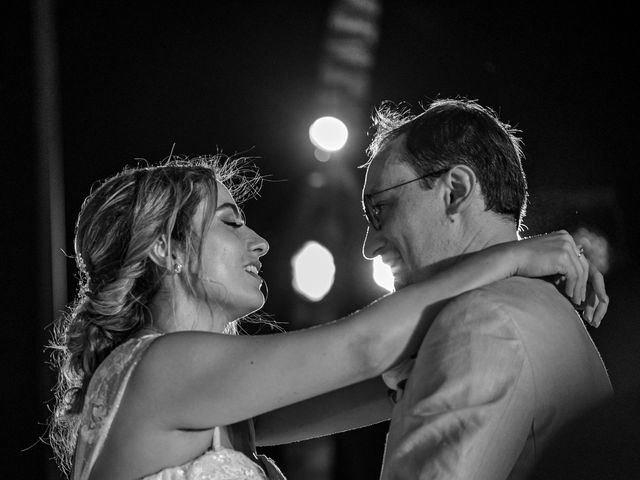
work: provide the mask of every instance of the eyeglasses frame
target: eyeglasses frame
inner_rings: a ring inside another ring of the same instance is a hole
[[[373,227],[375,230],[379,231],[382,225],[379,216],[379,210],[373,203],[373,197],[377,195],[406,185],[427,178],[440,176],[450,170],[450,167],[448,168],[438,170],[390,187],[378,191],[363,195],[363,205],[364,215],[369,225]]]

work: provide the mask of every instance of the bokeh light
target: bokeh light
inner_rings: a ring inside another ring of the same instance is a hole
[[[335,265],[333,256],[327,248],[315,241],[307,241],[297,253],[293,257],[291,261],[293,277],[292,284],[295,291],[311,301],[319,301],[327,295],[333,285],[335,276]]]
[[[394,291],[394,278],[390,267],[383,263],[381,256],[376,256],[373,260],[373,277],[375,282],[381,287],[389,291],[389,292]]]
[[[348,138],[348,130],[345,124],[337,118],[330,116],[327,116],[316,119],[309,128],[309,136],[313,145],[319,149],[326,152],[334,152],[339,150],[344,147]]]
[[[609,271],[611,263],[611,251],[610,244],[606,237],[597,233],[589,228],[581,227],[576,230],[573,234],[575,242],[583,248],[585,257],[604,275]]]

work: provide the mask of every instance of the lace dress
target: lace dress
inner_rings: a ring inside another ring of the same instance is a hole
[[[158,335],[154,334],[130,340],[116,348],[101,364],[92,378],[86,395],[76,447],[73,480],[86,480],[101,451],[131,375],[143,353]],[[146,480],[285,480],[284,476],[270,459],[263,455],[257,456],[262,466],[258,465],[241,452],[231,449],[221,447],[219,427],[215,427],[213,449],[182,465],[167,468],[143,478]]]

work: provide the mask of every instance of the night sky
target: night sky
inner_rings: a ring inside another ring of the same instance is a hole
[[[294,310],[288,284],[288,258],[301,234],[289,228],[298,213],[292,208],[305,198],[307,174],[318,167],[306,132],[317,111],[318,71],[331,1],[105,2],[67,0],[56,6],[56,22],[67,251],[71,253],[74,218],[92,183],[142,159],[154,163],[174,154],[243,153],[255,157],[262,172],[278,182],[266,182],[260,199],[245,205],[249,224],[271,241],[271,253],[265,259],[265,276],[271,287],[266,310],[285,322]],[[636,136],[638,92],[633,74],[637,67],[637,30],[630,12],[614,2],[544,6],[536,2],[383,1],[371,88],[352,133],[352,142],[342,160],[359,184],[364,172],[355,167],[364,162],[369,115],[382,100],[405,101],[414,106],[436,98],[465,95],[495,109],[502,119],[522,130],[531,198],[527,223],[532,234],[554,228],[588,226],[609,239],[614,262],[606,280],[614,303],[602,328],[591,332],[609,368],[615,389],[625,391],[637,384],[637,288],[640,282],[637,268],[638,178]],[[37,440],[46,416],[41,396],[51,378],[43,377],[43,323],[38,321],[36,215],[33,29],[29,2],[14,1],[2,6],[3,74],[1,78],[3,171],[2,205],[5,222],[2,238],[5,271],[2,277],[5,331],[2,352],[9,376],[3,388],[5,452],[9,452],[9,468],[20,465],[18,478],[46,478],[43,446],[19,453]],[[358,295],[329,312],[341,315],[381,294],[365,277]],[[349,455],[349,443],[362,442],[362,437],[339,438],[337,460]],[[356,252],[365,221],[353,225],[349,238]],[[374,444],[362,446],[379,455],[379,430]],[[353,211],[359,208],[356,188],[350,194]],[[70,299],[75,280],[69,271]]]

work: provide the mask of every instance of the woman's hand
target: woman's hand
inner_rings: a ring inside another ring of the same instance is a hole
[[[609,303],[609,298],[606,293],[604,281],[602,273],[595,267],[589,263],[589,278],[587,286],[587,295],[586,300],[581,306],[583,309],[581,313],[584,320],[594,327],[598,327],[607,311]]]
[[[593,326],[598,326],[605,314],[608,307],[609,300],[605,290],[603,276],[584,256],[581,248],[577,246],[572,236],[567,232],[563,230],[554,233],[528,238],[514,244],[514,248],[516,267],[516,275],[531,277],[558,276],[553,282],[578,308],[583,307],[582,313],[583,319]]]

